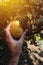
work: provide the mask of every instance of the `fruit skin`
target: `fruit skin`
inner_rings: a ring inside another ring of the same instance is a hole
[[[10,29],[11,34],[15,39],[19,38],[22,34],[23,33],[23,29],[21,27],[19,23],[19,25],[15,22],[17,21],[14,21]]]

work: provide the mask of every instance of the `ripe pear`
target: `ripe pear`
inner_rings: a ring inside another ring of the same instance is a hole
[[[13,21],[12,25],[10,29],[11,35],[16,39],[20,38],[21,34],[22,36],[23,31],[22,27],[20,25],[19,21]]]

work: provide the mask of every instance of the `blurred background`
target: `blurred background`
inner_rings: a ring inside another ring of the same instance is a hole
[[[6,44],[4,37],[4,33],[3,29],[6,28],[6,27],[11,21],[16,20],[21,21],[25,23],[25,27],[26,25],[25,21],[28,21],[28,28],[29,30],[26,35],[26,38],[25,38],[22,50],[20,58],[18,65],[22,65],[20,64],[25,65],[30,65],[28,64],[33,65],[43,65],[43,0],[0,0],[0,65],[7,65],[8,62],[10,58],[10,54],[8,46]]]

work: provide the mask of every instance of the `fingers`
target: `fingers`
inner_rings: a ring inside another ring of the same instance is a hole
[[[6,31],[7,29],[9,31],[11,26],[13,22],[12,22],[6,27]]]
[[[4,30],[5,36],[10,36],[11,38],[11,35],[10,31],[9,31],[12,24],[12,21]]]
[[[10,32],[10,28],[12,24],[12,21],[4,30],[4,34],[6,39],[12,39],[13,41],[13,39]]]
[[[21,37],[20,40],[23,41],[24,41],[24,40],[26,33],[28,30],[24,31],[24,32]]]

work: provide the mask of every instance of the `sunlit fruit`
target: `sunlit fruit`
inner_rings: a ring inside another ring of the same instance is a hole
[[[15,38],[17,39],[18,38],[22,35],[23,31],[22,27],[20,25],[19,21],[13,21],[12,25],[10,29],[11,35]]]

